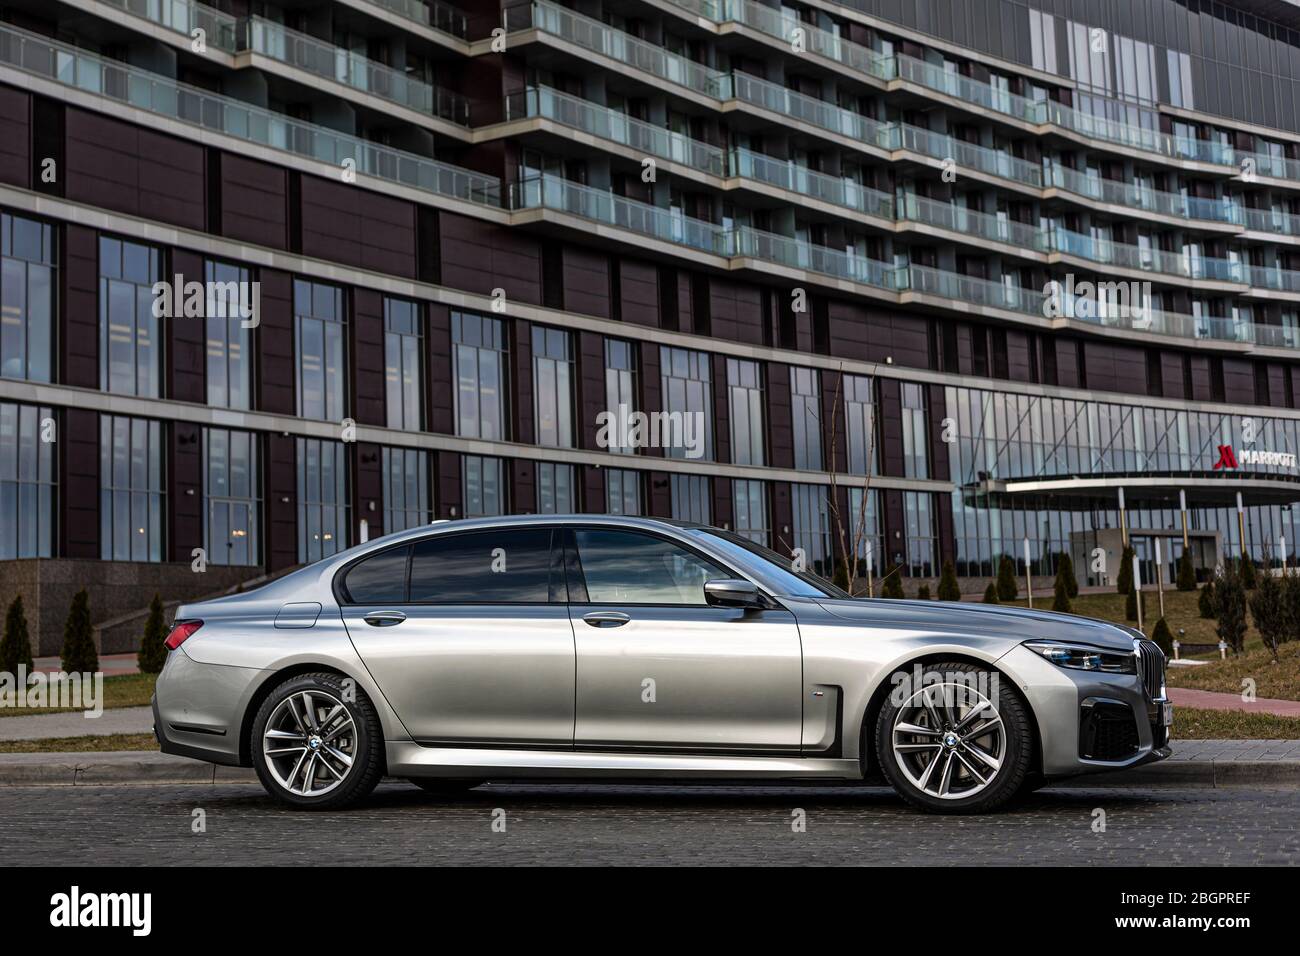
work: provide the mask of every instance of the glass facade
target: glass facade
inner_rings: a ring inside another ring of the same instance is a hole
[[[732,462],[745,465],[764,465],[764,425],[762,381],[762,370],[758,362],[728,358],[727,363],[731,452]]]
[[[506,357],[504,324],[500,320],[469,313],[453,312],[452,317],[452,342],[456,395],[455,408],[458,435],[492,440],[506,439]]]
[[[829,579],[833,576],[832,559],[832,529],[828,503],[828,491],[827,486],[796,483],[791,485],[791,496],[793,520],[792,540],[785,548],[797,559],[802,556],[804,568]]]
[[[637,395],[636,346],[625,340],[613,338],[605,338],[605,349],[606,410],[615,416],[629,415],[638,409]],[[620,444],[624,436],[621,429],[610,429],[612,439],[607,450],[618,453],[631,454],[635,449]]]
[[[253,356],[251,328],[245,327],[244,304],[252,304],[252,297],[242,290],[251,289],[251,273],[247,268],[223,262],[209,260],[205,262],[206,304],[206,336],[205,340],[208,405],[245,410],[252,408]]]
[[[100,416],[100,495],[101,557],[105,560],[144,562],[162,561],[163,543],[163,522],[164,472],[161,422],[106,414]]]
[[[674,434],[663,451],[667,457],[682,458],[689,457],[688,438],[695,437],[704,458],[714,458],[711,361],[708,353],[679,348],[660,347],[662,400],[663,410],[675,424],[672,429]]]
[[[803,470],[819,470],[823,467],[820,404],[820,377],[817,370],[791,366],[790,379],[795,468]]]
[[[570,514],[577,512],[574,480],[574,469],[571,465],[547,462],[538,462],[537,467],[537,513],[542,514]]]
[[[52,330],[55,326],[56,253],[54,228],[42,222],[6,213],[0,216],[0,377],[43,382],[50,381],[53,362]]]
[[[766,547],[769,543],[770,535],[764,483],[759,480],[745,480],[737,479],[732,482],[734,509],[734,532]]]
[[[0,560],[53,557],[55,489],[56,476],[54,454],[53,414],[51,408],[0,402]]]
[[[533,325],[531,339],[533,358],[536,439],[538,444],[553,447],[572,447],[574,443],[573,406],[573,370],[572,337],[563,330]]]
[[[901,419],[903,446],[904,476],[910,478],[929,478],[928,461],[928,435],[924,386],[903,382],[901,386]]]
[[[711,508],[710,481],[707,476],[674,474],[670,476],[671,515],[673,519],[704,524],[711,524]]]
[[[844,427],[848,472],[857,475],[877,474],[879,457],[875,423],[874,380],[868,376],[846,374],[842,378],[842,391],[845,422]]]
[[[252,566],[260,564],[261,556],[259,531],[261,510],[258,438],[252,432],[207,428],[203,430],[204,490],[205,499],[204,528],[205,549],[209,563],[220,565]]]
[[[160,279],[160,259],[158,250],[153,247],[105,236],[99,239],[100,386],[110,392],[156,398],[161,396],[161,320],[154,315],[154,286]]]
[[[611,469],[604,469],[606,484],[606,513],[613,515],[624,515],[639,516],[643,514],[641,499],[641,481],[639,472],[627,469]]]
[[[385,375],[387,427],[415,431],[423,428],[422,401],[422,334],[419,304],[408,300],[385,296],[384,303],[385,337]]]
[[[391,533],[429,523],[431,519],[429,454],[424,450],[383,447],[381,451],[381,466],[383,477],[384,533]]]
[[[468,518],[502,515],[507,513],[507,501],[503,460],[498,458],[466,455],[462,457],[462,479],[464,516]]]
[[[298,414],[305,418],[341,422],[347,413],[346,385],[347,381],[346,317],[343,290],[335,286],[296,278],[294,282],[294,300],[298,377]]]
[[[316,439],[297,438],[296,443],[297,457],[298,554],[300,563],[310,563],[332,555],[348,547],[350,538],[350,498],[346,446],[341,442]]]

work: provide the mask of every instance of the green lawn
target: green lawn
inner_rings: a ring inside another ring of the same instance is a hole
[[[1174,723],[1170,731],[1176,748],[1177,740],[1228,739],[1300,739],[1300,718],[1284,717],[1240,711],[1215,711],[1186,708],[1175,708]]]
[[[104,709],[140,706],[149,705],[157,676],[152,674],[128,674],[105,677],[103,683]],[[0,707],[0,718],[75,711],[82,708],[64,708]]]

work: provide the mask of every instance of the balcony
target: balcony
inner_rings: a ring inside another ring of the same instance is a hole
[[[975,239],[1014,245],[1026,251],[1044,253],[1050,251],[1049,235],[1038,227],[990,214],[964,208],[949,202],[936,200],[907,193],[904,197],[899,212],[899,219],[953,231]]]
[[[347,50],[258,17],[249,17],[238,23],[238,49],[251,51],[419,112],[467,127],[470,121],[468,100],[460,95],[409,77],[403,72],[383,65]]]
[[[468,38],[468,27],[466,14],[454,6],[434,0],[364,0],[364,2],[383,9],[423,27],[428,27],[434,30],[462,40]]]
[[[887,193],[841,177],[835,177],[806,168],[788,160],[779,159],[737,147],[728,154],[730,174],[747,179],[768,184],[859,213],[893,221],[895,212],[893,198]]]
[[[1250,231],[1288,236],[1300,236],[1300,216],[1278,210],[1271,210],[1246,208],[1242,211],[1246,229]]]
[[[1159,191],[1130,183],[1121,182],[1084,173],[1053,163],[1048,167],[1047,185],[1093,200],[1182,219],[1191,219],[1236,225],[1243,224],[1243,212],[1240,206],[1229,199],[1206,199]]]
[[[229,53],[234,53],[236,48],[237,28],[237,19],[206,5],[186,0],[97,0],[105,6],[115,8],[183,36],[188,42],[191,38],[193,29],[203,29],[207,46]]]
[[[722,0],[713,6],[716,13],[703,13],[704,4],[696,5],[692,12],[719,22],[734,22],[751,28],[781,41],[784,46],[793,47],[795,29],[801,30],[806,53],[856,71],[879,81],[888,81],[897,75],[894,59],[806,22],[786,11],[746,0]]]
[[[1247,283],[1247,270],[1243,263],[1233,260],[1211,258],[1119,243],[1057,228],[1052,230],[1052,247],[1058,252],[1100,264],[1190,279],[1243,284]]]
[[[348,159],[355,163],[355,173],[446,197],[489,206],[500,206],[500,180],[308,123],[225,96],[203,90],[9,26],[0,26],[0,62],[29,74],[200,129],[216,132],[250,143],[339,167]]]

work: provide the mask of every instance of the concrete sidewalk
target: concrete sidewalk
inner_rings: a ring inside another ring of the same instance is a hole
[[[138,655],[134,652],[120,654],[100,655],[99,660],[99,669],[106,677],[138,673]],[[54,673],[62,670],[61,660],[59,656],[35,657],[33,670],[48,673]]]
[[[150,733],[153,724],[152,709],[148,706],[106,709],[97,717],[88,717],[81,711],[58,713],[0,717],[0,740],[31,740],[104,735]]]
[[[1247,702],[1243,700],[1240,694],[1207,691],[1187,688],[1168,688],[1169,697],[1175,706],[1218,711],[1239,711],[1289,717],[1300,717],[1300,701],[1262,698]]]
[[[1138,768],[1079,777],[1059,785],[1072,788],[1122,787],[1131,788],[1300,788],[1300,740],[1205,740],[1172,742],[1173,754],[1168,760]],[[226,767],[150,751],[96,753],[0,754],[0,786],[159,784],[211,784],[256,783],[252,769]]]

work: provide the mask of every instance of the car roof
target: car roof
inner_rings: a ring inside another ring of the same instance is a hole
[[[390,545],[436,533],[497,528],[505,526],[593,524],[650,530],[669,528],[677,531],[707,528],[704,524],[673,519],[634,516],[570,513],[572,514],[509,515],[461,519],[442,519],[379,537],[348,550],[358,553],[369,550],[379,544]]]

